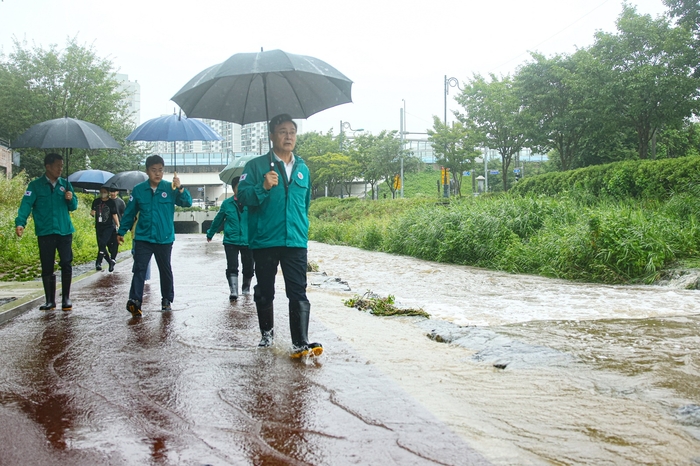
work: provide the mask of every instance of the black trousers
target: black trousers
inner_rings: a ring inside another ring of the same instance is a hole
[[[143,297],[144,284],[147,270],[153,255],[159,268],[161,297],[167,299],[171,302],[174,302],[174,292],[173,275],[171,265],[171,261],[172,243],[164,244],[157,244],[138,240],[134,240],[134,259],[132,271],[133,275],[128,299],[137,300],[142,303]]]
[[[110,225],[105,227],[96,227],[96,236],[98,247],[98,253],[102,253],[102,258],[99,254],[96,263],[101,265],[103,256],[109,259],[110,257],[115,258],[117,253],[112,253],[112,243],[117,244],[115,225]]]
[[[54,266],[56,253],[58,250],[59,260],[59,265],[62,271],[62,275],[72,275],[72,262],[73,258],[72,245],[72,234],[66,235],[51,234],[37,237],[38,242],[40,259],[42,272],[41,277],[48,277],[54,275]]]
[[[226,272],[234,275],[238,275],[238,256],[240,251],[243,277],[252,278],[254,274],[254,264],[253,253],[248,247],[231,244],[224,244],[225,254],[226,254],[227,266]]]
[[[286,294],[289,301],[308,301],[306,294],[307,280],[307,248],[273,247],[253,250],[257,283],[254,290],[254,300],[260,307],[270,303],[274,300],[275,288],[275,278],[278,266],[280,264],[285,282]]]
[[[109,256],[110,256],[112,260],[117,260],[116,259],[118,252],[118,248],[117,231],[113,227],[113,231],[109,241],[107,244],[107,247],[109,251]]]

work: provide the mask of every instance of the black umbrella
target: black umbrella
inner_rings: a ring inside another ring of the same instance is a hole
[[[11,143],[12,148],[66,149],[120,149],[121,147],[112,136],[99,126],[82,120],[65,117],[39,123],[31,127]],[[68,161],[66,156],[66,173],[68,173]]]
[[[222,63],[206,69],[193,78],[171,98],[188,116],[221,120],[242,124],[269,120],[269,115],[288,114],[293,118],[306,118],[322,110],[350,102],[352,81],[327,63],[313,57],[291,54],[278,49],[265,52],[235,54]]]
[[[100,170],[91,170],[80,170],[68,176],[68,181],[75,187],[86,189],[92,189],[99,190],[110,179],[115,175],[111,172]]]
[[[148,175],[146,173],[139,171],[124,171],[116,174],[107,181],[105,185],[108,189],[112,190],[116,189],[122,191],[132,191],[136,185],[148,179]]]

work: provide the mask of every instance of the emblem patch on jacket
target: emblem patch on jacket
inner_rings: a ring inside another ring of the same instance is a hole
[[[27,190],[24,195],[26,196],[30,196],[32,195],[32,191]]]
[[[242,181],[246,179],[247,175],[247,173],[246,175],[245,173],[241,175],[239,181]]]
[[[160,195],[164,198],[167,198],[167,194],[166,192],[162,192],[162,195]]]

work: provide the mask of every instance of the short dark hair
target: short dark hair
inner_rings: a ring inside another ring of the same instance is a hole
[[[238,185],[240,180],[240,175],[239,177],[235,177],[231,180],[230,185],[234,188]]]
[[[108,187],[109,192],[119,192],[119,189],[115,187]]]
[[[283,123],[288,122],[292,122],[297,130],[297,125],[289,114],[281,114],[276,116],[271,119],[268,126],[270,134],[274,133],[277,126]]]
[[[63,160],[63,158],[60,154],[56,153],[50,153],[45,156],[44,161],[44,166],[51,165],[57,160]]]
[[[145,163],[146,165],[146,169],[150,168],[152,165],[159,164],[166,166],[162,157],[158,155],[152,155],[147,158]]]

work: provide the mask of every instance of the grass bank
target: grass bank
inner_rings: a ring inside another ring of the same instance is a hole
[[[684,261],[697,261],[700,244],[700,231],[697,215],[700,210],[700,189],[674,196],[665,201],[626,200],[621,201],[601,199],[585,194],[570,194],[563,196],[526,195],[520,196],[505,194],[455,199],[445,203],[435,198],[422,198],[370,201],[328,198],[312,201],[310,239],[331,244],[341,244],[442,262],[474,266],[510,272],[603,283],[651,282],[659,278],[662,271]]]

